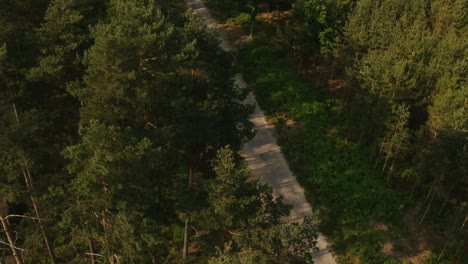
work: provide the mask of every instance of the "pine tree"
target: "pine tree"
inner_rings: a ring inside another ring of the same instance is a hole
[[[281,198],[273,198],[271,188],[260,184],[248,174],[247,168],[235,161],[233,152],[228,146],[219,150],[216,159],[213,164],[213,169],[217,176],[208,184],[208,200],[209,206],[199,214],[194,214],[194,220],[200,232],[196,241],[201,251],[211,255],[214,253],[214,248],[218,248],[218,254],[211,259],[209,263],[236,263],[245,258],[263,263],[268,262],[284,262],[299,261],[307,263],[311,262],[311,253],[315,246],[315,240],[317,236],[315,223],[310,218],[301,223],[285,223],[282,219],[288,215],[290,207],[282,203]]]
[[[66,200],[69,206],[63,214],[62,226],[74,226],[75,232],[68,238],[78,241],[93,241],[96,252],[103,256],[104,260],[118,259],[127,263],[140,263],[151,256],[152,249],[170,239],[162,234],[163,222],[175,217],[170,205],[161,201],[170,201],[173,190],[169,192],[168,186],[156,185],[158,175],[162,174],[160,163],[163,159],[164,154],[147,138],[138,139],[130,127],[124,129],[113,126],[108,126],[93,120],[86,127],[80,130],[81,144],[67,148],[64,154],[71,162],[68,168],[70,173],[77,175],[66,189],[73,195]],[[151,210],[157,209],[160,215],[155,215]],[[151,236],[157,237],[156,241],[148,240]]]
[[[102,255],[105,261],[145,262],[150,259],[161,261],[168,258],[178,258],[177,250],[181,245],[181,237],[172,233],[182,228],[183,216],[195,208],[202,198],[200,189],[202,177],[207,170],[206,166],[208,150],[229,142],[239,145],[248,128],[245,121],[250,108],[240,104],[245,92],[233,87],[230,78],[231,57],[219,49],[217,38],[212,32],[207,33],[191,16],[179,27],[169,21],[154,2],[143,3],[139,1],[110,1],[107,19],[100,22],[92,29],[94,44],[87,52],[87,67],[83,84],[78,84],[69,90],[83,103],[80,109],[80,142],[66,149],[64,154],[71,164],[67,168],[74,179],[63,191],[57,190],[58,196],[68,192],[72,195],[61,208],[69,208],[61,218],[61,226],[75,226],[76,231],[69,246],[80,244],[78,248],[85,251],[88,243],[90,253]],[[139,224],[138,218],[144,222]]]

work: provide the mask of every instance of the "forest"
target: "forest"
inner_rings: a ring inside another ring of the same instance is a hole
[[[237,47],[232,53],[221,50],[217,31],[204,27],[182,0],[0,0],[0,264],[50,263],[310,263],[319,230],[328,236],[338,263],[466,263],[468,259],[468,144],[468,2],[461,0],[204,0]],[[266,112],[290,166],[305,190],[308,200],[319,209],[318,217],[297,224],[284,221],[291,208],[274,196],[270,187],[261,184],[250,175],[239,153],[242,145],[253,137],[252,125],[247,121],[253,107],[241,103],[251,89]],[[235,86],[232,77],[242,71],[251,87],[245,89]]]
[[[269,115],[289,164],[308,194],[308,200],[321,209],[321,231],[328,235],[339,263],[467,263],[467,229],[468,161],[467,148],[468,116],[467,112],[468,86],[468,2],[461,0],[327,0],[267,1],[207,0],[208,5],[215,11],[227,31],[234,32],[232,40],[237,43],[239,66],[263,108]]]
[[[88,0],[18,1],[1,1],[0,150],[0,263],[167,263],[222,263],[248,260],[253,263],[310,261],[309,251],[315,244],[316,224],[312,219],[301,224],[287,223],[280,218],[289,214],[290,207],[273,197],[271,189],[251,178],[237,154],[240,145],[252,136],[251,127],[246,119],[252,108],[240,103],[246,94],[245,90],[233,86],[232,56],[219,48],[219,41],[214,31],[207,31],[186,8],[184,3],[134,0]]]

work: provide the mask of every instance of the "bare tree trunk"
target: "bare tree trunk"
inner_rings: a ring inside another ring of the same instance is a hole
[[[255,20],[251,21],[250,32],[250,38],[253,38],[254,24],[255,22],[253,21]]]
[[[183,251],[183,259],[185,263],[186,259],[186,258],[188,254],[188,247],[189,243],[188,238],[188,233],[189,221],[187,218],[185,221],[184,242]]]
[[[433,188],[432,184],[431,186],[428,193],[426,197],[426,200],[430,199],[428,198],[431,197],[432,192]]]
[[[458,246],[456,251],[455,252],[455,257],[459,255],[458,254],[461,248],[464,244],[464,241],[461,241]]]
[[[446,249],[449,242],[449,240],[447,240],[444,245],[443,249],[439,255],[437,259],[436,263],[440,263],[439,262],[443,255]]]
[[[401,119],[402,119],[401,116],[400,116],[395,126],[395,128],[392,136],[390,141],[390,145],[388,149],[388,151],[386,151],[387,155],[385,161],[381,174],[381,178],[382,177],[386,168],[387,162],[390,156],[390,152],[391,154],[393,152],[393,148],[395,143],[394,142],[396,135],[397,132],[400,125]]]
[[[202,162],[204,158],[204,154],[203,150],[201,150],[198,155],[198,161],[190,165],[188,178],[189,182],[189,188],[192,190],[194,186],[194,180],[195,172],[200,167]],[[185,262],[188,254],[188,248],[190,243],[189,240],[189,223],[188,214],[187,217],[186,221],[185,219],[184,240],[183,251],[182,253],[184,262]]]
[[[297,71],[297,75],[300,75],[302,68],[303,60],[302,55],[299,59],[299,62]]]
[[[14,239],[9,228],[9,224],[7,219],[5,219],[1,214],[0,216],[0,221],[3,227],[5,233],[11,250],[17,264],[23,264],[23,261],[21,256],[18,250],[15,246],[14,241]]]
[[[389,173],[388,173],[386,182],[388,183],[393,171],[396,158],[397,158],[398,152],[396,152],[391,164]]]
[[[256,17],[258,13],[258,6],[254,5],[256,6],[251,7],[250,19],[251,23],[250,32],[250,38],[254,37],[253,36],[254,25],[256,18]]]
[[[23,174],[27,190],[28,193],[34,209],[36,217],[38,220],[39,225],[42,232],[44,241],[46,245],[50,259],[52,264],[56,264],[56,260],[54,252],[51,244],[49,238],[48,238],[46,229],[43,223],[43,221],[41,217],[39,207],[34,197],[33,187],[32,183],[32,179],[28,166],[25,164],[22,172]],[[19,118],[17,110],[16,105],[14,102],[12,105],[16,120],[17,125],[19,126],[20,124]],[[11,92],[13,96],[13,91],[11,91]]]
[[[45,226],[41,217],[40,210],[38,205],[33,194],[33,187],[31,177],[29,170],[27,166],[26,165],[24,170],[23,168],[23,174],[26,184],[27,190],[30,196],[30,199],[32,203],[35,213],[37,219],[42,233],[43,234],[43,238],[46,245],[51,262],[54,264],[56,263],[56,258],[54,253],[53,248],[48,237],[48,234]]]
[[[443,211],[444,209],[447,204],[449,199],[449,195],[447,195],[444,200],[444,201],[439,210],[439,216]]]
[[[381,147],[375,163],[374,166],[376,168],[377,168],[382,158],[383,148],[384,147]]]
[[[385,171],[390,155],[390,153],[387,153],[383,167],[381,172],[381,176],[382,178]]]
[[[96,263],[95,255],[94,250],[93,242],[91,238],[88,242],[90,256],[91,258],[91,263],[94,264]]]
[[[422,217],[419,223],[419,224],[423,224],[422,223],[424,220],[431,207],[432,203],[436,193],[436,192],[435,190],[432,194],[432,196],[430,200]]]
[[[193,168],[190,168],[189,171],[189,187],[192,188],[193,186],[193,182],[194,172]]]

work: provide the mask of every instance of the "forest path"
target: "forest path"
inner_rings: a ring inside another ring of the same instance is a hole
[[[273,134],[272,128],[267,122],[264,113],[259,107],[253,94],[250,92],[244,103],[256,106],[254,112],[249,119],[254,125],[256,132],[255,137],[244,145],[243,150],[245,159],[252,174],[259,177],[260,181],[271,186],[275,196],[283,196],[285,204],[293,205],[289,218],[291,222],[299,221],[312,214],[312,207],[307,201],[304,194],[304,190],[299,184],[290,169]],[[208,9],[201,0],[186,0],[187,4],[207,27],[215,28],[217,24],[211,15]],[[324,236],[320,233],[317,245],[320,250],[314,253],[314,263],[319,264],[335,264],[336,262],[329,248]],[[226,37],[224,32],[220,31],[221,47],[225,50],[232,50],[233,47]],[[237,74],[235,78],[235,83],[240,87],[247,87],[242,74]]]

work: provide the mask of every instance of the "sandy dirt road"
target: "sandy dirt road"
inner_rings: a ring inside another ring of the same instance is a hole
[[[263,111],[259,107],[254,96],[251,92],[243,103],[256,106],[254,113],[250,116],[249,120],[253,123],[256,134],[254,138],[243,146],[243,153],[249,169],[253,175],[259,177],[260,181],[271,186],[276,196],[283,196],[284,202],[293,206],[289,218],[289,222],[301,221],[303,218],[312,214],[312,207],[307,201],[304,194],[304,190],[299,184],[288,166],[272,132],[272,128],[267,122]],[[317,243],[320,250],[314,253],[314,262],[318,264],[335,264],[336,262],[327,244],[325,237],[320,234]],[[216,27],[217,23],[211,16],[209,11],[201,0],[186,0],[188,5],[208,27]],[[233,46],[224,35],[220,32],[221,47],[225,50],[232,50]],[[235,83],[240,87],[248,87],[241,73],[235,76]]]

